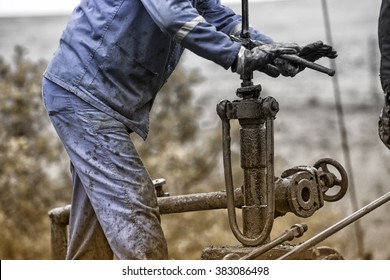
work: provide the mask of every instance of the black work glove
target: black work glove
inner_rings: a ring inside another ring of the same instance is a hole
[[[389,150],[390,148],[390,104],[389,99],[390,97],[390,93],[386,93],[385,98],[385,103],[383,107],[379,116],[378,129],[378,131],[379,137],[384,144]]]
[[[276,58],[274,61],[274,65],[283,76],[288,77],[294,77],[296,74],[300,72],[300,68],[299,66],[288,61],[280,58]]]
[[[281,74],[286,77],[294,77],[299,71],[299,66],[292,63],[283,59],[276,57],[273,62],[267,65],[262,71],[270,76],[274,77],[278,77],[280,73]],[[298,45],[294,43],[274,43],[275,46],[282,46],[280,47],[286,46],[290,47],[297,51],[298,52],[294,54],[299,54],[301,51],[301,47]],[[260,46],[264,45],[264,43],[260,41],[255,40],[251,40],[251,45],[254,46]]]
[[[257,46],[250,50],[242,47],[239,53],[235,65],[231,69],[239,74],[244,74],[249,73],[255,71],[260,71],[265,73],[273,77],[277,77],[280,73],[277,67],[276,68],[271,65],[277,57],[283,54],[298,54],[301,48],[297,45],[292,43],[273,43],[269,44],[264,44]]]
[[[337,57],[337,52],[333,48],[333,47],[323,43],[322,41],[317,41],[313,43],[311,43],[303,47],[299,54],[299,57],[303,58],[309,61],[314,62],[319,59],[323,57],[327,57],[328,58],[333,59]],[[299,66],[299,70],[302,71],[305,67],[303,66]]]

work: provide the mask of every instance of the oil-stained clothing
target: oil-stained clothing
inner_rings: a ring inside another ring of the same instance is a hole
[[[382,87],[384,92],[390,92],[390,0],[382,0],[382,5],[381,3],[378,25],[378,38],[379,48],[381,53],[380,70],[380,78]]]
[[[390,149],[390,0],[382,0],[379,17],[378,26],[378,39],[379,47],[381,55],[380,66],[380,79],[382,88],[385,94],[384,100],[384,104],[381,111],[379,115],[378,129],[378,133],[381,140],[388,149]]]
[[[235,61],[241,45],[230,40],[229,34],[238,35],[242,18],[216,0],[82,0],[79,6],[75,9],[61,38],[59,46],[44,75],[43,94],[45,105],[54,126],[63,143],[72,163],[73,191],[67,259],[112,259],[110,248],[118,259],[168,259],[167,247],[159,220],[159,214],[152,182],[129,136],[133,130],[143,138],[148,137],[149,113],[156,95],[176,66],[185,48],[228,69]],[[251,29],[253,39],[268,43],[273,42],[270,38]]]
[[[159,214],[153,184],[129,136],[128,130],[124,124],[92,106],[73,94],[44,78],[43,83],[43,99],[50,118],[71,160],[72,183],[73,187],[71,212],[69,224],[69,235],[67,259],[112,259],[113,252],[118,259],[166,259],[168,255],[164,237],[159,220]]]

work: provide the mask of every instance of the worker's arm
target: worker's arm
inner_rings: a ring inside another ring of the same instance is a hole
[[[192,1],[186,0],[168,0],[164,1],[154,0],[141,0],[146,9],[155,22],[163,32],[167,34],[176,42],[193,52],[207,59],[211,60],[227,69],[235,62],[241,47],[241,43],[231,41],[229,35],[240,31],[241,21],[241,16],[236,14],[229,8],[222,5],[219,0],[203,0],[197,1],[196,7],[192,5]],[[265,43],[273,43],[269,37],[251,29],[254,40],[261,40]]]
[[[384,104],[381,111],[379,116],[378,129],[379,137],[386,147],[390,149],[390,0],[382,0],[379,17],[378,24],[378,37],[379,49],[381,54],[380,67],[380,79],[383,90],[385,94],[384,99]]]

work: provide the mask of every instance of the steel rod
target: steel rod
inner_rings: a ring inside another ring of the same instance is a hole
[[[390,192],[389,192],[362,208],[337,223],[298,246],[286,254],[277,259],[280,260],[292,259],[293,256],[298,253],[308,249],[319,243],[352,223],[374,210],[390,200]]]
[[[307,60],[300,57],[296,55],[291,55],[283,54],[285,55],[280,55],[280,58],[297,64],[302,65],[313,70],[315,70],[329,75],[330,76],[334,76],[336,72],[335,70]]]
[[[297,224],[292,227],[284,232],[284,233],[272,241],[260,247],[255,249],[251,252],[244,256],[239,259],[242,260],[251,260],[255,259],[266,252],[281,244],[286,241],[290,241],[297,237],[301,237],[307,230],[308,228],[306,224]]]
[[[241,38],[247,39],[250,37],[249,34],[249,11],[248,0],[242,0],[242,23]]]

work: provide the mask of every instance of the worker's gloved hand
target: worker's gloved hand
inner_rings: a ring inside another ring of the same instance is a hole
[[[303,47],[299,53],[299,57],[303,58],[309,61],[313,62],[323,57],[327,57],[328,58],[333,59],[337,57],[337,52],[332,46],[325,44],[321,41],[315,41],[317,42],[311,43]],[[305,67],[300,65],[299,70],[302,71]]]
[[[381,140],[388,149],[390,149],[390,102],[389,97],[390,99],[390,93],[386,93],[385,98],[385,103],[383,107],[379,116],[378,129],[378,133]]]
[[[276,58],[274,61],[274,64],[275,66],[282,75],[286,77],[294,77],[296,74],[300,72],[300,68],[298,65],[291,63],[290,62],[280,58]]]
[[[242,47],[239,53],[235,64],[231,69],[239,74],[246,74],[255,71],[261,71],[273,77],[277,77],[280,72],[277,67],[271,65],[277,57],[283,54],[298,54],[301,48],[297,45],[292,43],[273,43],[271,44],[265,44],[255,47],[251,50]]]

